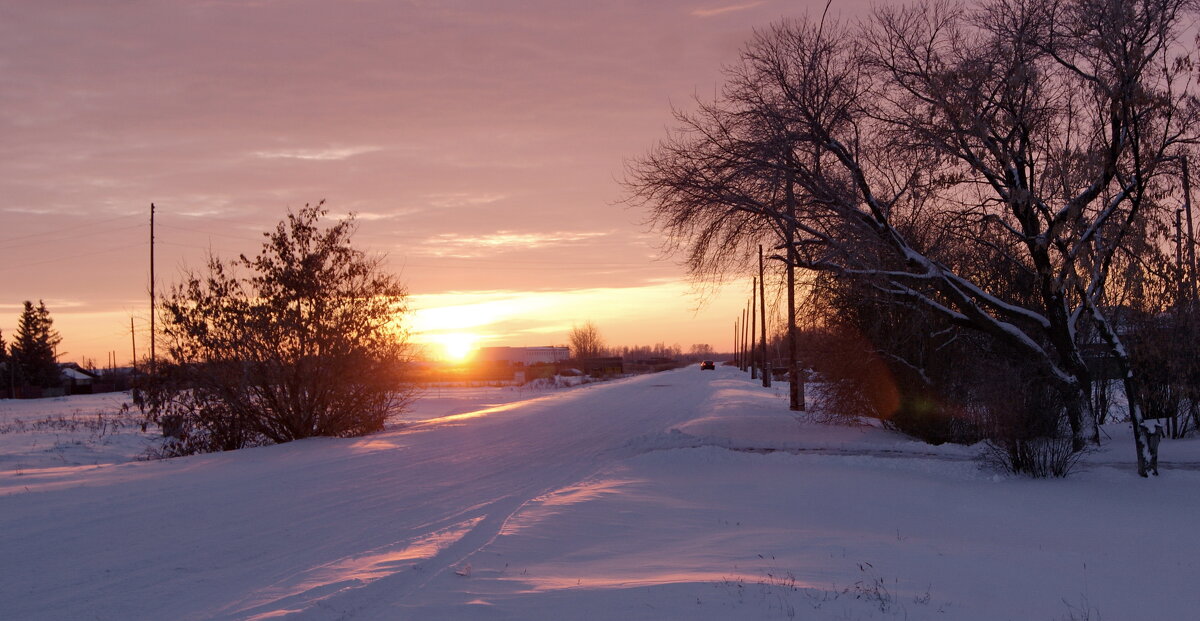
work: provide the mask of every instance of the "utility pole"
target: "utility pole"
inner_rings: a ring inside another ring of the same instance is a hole
[[[798,345],[797,324],[795,300],[795,269],[796,257],[794,245],[794,228],[789,225],[788,234],[787,289],[788,319],[787,333],[788,343],[789,408],[794,411],[804,411],[806,406],[804,391],[804,380],[801,376],[798,358]]]
[[[733,335],[731,343],[731,350],[733,353],[733,360],[736,365],[737,334],[737,319],[733,323]]]
[[[1189,269],[1188,283],[1189,287],[1188,300],[1195,301],[1197,294],[1197,270],[1192,210],[1190,199],[1190,180],[1188,160],[1186,154],[1182,159],[1184,202],[1184,208],[1186,213],[1187,235],[1187,257]]]
[[[741,315],[735,317],[734,324],[734,333],[733,360],[734,366],[740,368],[740,333],[741,329],[740,325]]]
[[[739,342],[739,332],[740,328],[739,323],[739,319],[735,318],[733,325],[734,330],[732,343],[733,343],[732,349],[733,353],[733,362],[736,366],[739,362],[738,358]]]
[[[155,276],[155,240],[154,231],[155,205],[151,202],[150,223],[150,293],[151,301],[150,308],[151,312],[150,321],[150,372],[152,376],[156,370],[156,355],[155,351],[156,333],[156,326],[155,317],[156,313]]]
[[[750,357],[750,372],[752,380],[758,379],[757,352],[755,345],[757,341],[757,304],[758,282],[756,278],[752,278],[752,290],[751,309],[750,313],[751,317],[751,336],[749,345]]]
[[[804,379],[801,375],[799,363],[796,306],[795,295],[795,265],[799,261],[795,246],[797,201],[795,193],[793,167],[789,165],[785,188],[785,196],[789,218],[786,224],[786,243],[787,329],[789,398],[789,409],[793,411],[805,411]]]
[[[1180,208],[1175,211],[1175,244],[1176,264],[1178,281],[1177,286],[1178,296],[1176,304],[1177,309],[1182,304],[1185,297],[1186,290],[1183,260],[1182,241],[1182,216],[1184,209]]]
[[[132,361],[131,365],[134,372],[137,370],[136,347],[136,338],[134,328],[134,320],[131,315],[130,320],[131,346],[132,346]]]
[[[739,368],[743,372],[747,371],[748,357],[749,356],[747,347],[749,322],[748,321],[748,306],[744,306],[742,310],[741,333],[742,331],[741,346],[741,363]]]
[[[771,387],[771,363],[769,359],[767,347],[767,331],[764,278],[763,247],[760,243],[759,248],[759,276],[758,280],[761,320],[762,374],[762,387]]]

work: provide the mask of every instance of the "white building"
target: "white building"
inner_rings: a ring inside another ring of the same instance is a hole
[[[479,349],[475,358],[475,362],[488,363],[497,363],[504,362],[526,366],[539,363],[555,363],[568,360],[570,356],[568,347],[546,346],[542,347],[484,347]]]

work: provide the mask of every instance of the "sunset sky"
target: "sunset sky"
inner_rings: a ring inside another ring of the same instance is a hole
[[[149,203],[157,204],[157,270],[160,289],[177,280],[181,266],[198,267],[207,248],[223,258],[258,251],[262,234],[291,209],[324,199],[334,214],[358,213],[357,247],[387,256],[387,264],[408,285],[415,314],[408,319],[417,341],[469,338],[481,345],[563,345],[570,325],[592,320],[612,345],[710,343],[719,350],[731,349],[732,322],[744,303],[748,282],[701,299],[689,286],[683,269],[657,252],[658,236],[646,230],[642,213],[619,204],[625,160],[645,153],[671,126],[671,105],[687,106],[694,95],[711,99],[724,63],[732,62],[753,29],[786,15],[820,12],[825,2],[714,1],[152,0],[26,2],[0,1],[0,325],[10,341],[23,299],[44,299],[63,337],[61,360],[130,358],[129,317],[135,317],[140,353],[148,339]],[[848,17],[867,3],[836,1],[832,12]]]

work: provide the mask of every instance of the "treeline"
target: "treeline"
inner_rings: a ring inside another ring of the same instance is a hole
[[[716,354],[710,344],[692,344],[686,354],[680,344],[667,344],[663,342],[647,345],[607,346],[595,322],[589,321],[574,325],[568,333],[568,345],[572,359],[589,359],[609,357],[620,358],[626,362],[658,360],[663,361],[697,361],[711,358]]]
[[[759,243],[797,279],[803,318],[789,322],[789,335],[806,323],[807,363],[833,382],[838,407],[883,418],[904,431],[935,441],[988,438],[1006,468],[1037,475],[1064,474],[1082,449],[1099,441],[1098,425],[1119,415],[1131,421],[1140,475],[1154,471],[1162,419],[1179,434],[1196,427],[1196,290],[1188,168],[1199,109],[1192,47],[1179,39],[1195,8],[1185,0],[982,0],[969,5],[927,1],[901,7],[880,5],[863,24],[851,26],[820,18],[782,21],[757,32],[726,76],[720,96],[676,114],[678,129],[629,169],[628,190],[698,279],[714,281],[756,266]],[[1106,396],[1118,381],[1127,406],[1117,411]]]

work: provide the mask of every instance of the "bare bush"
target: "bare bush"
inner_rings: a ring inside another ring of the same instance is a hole
[[[169,358],[141,388],[139,396],[151,419],[173,432],[166,452],[177,454],[235,449],[260,444],[284,442],[314,436],[356,436],[381,430],[388,415],[408,402],[411,393],[401,381],[406,352],[405,339],[396,322],[405,312],[406,289],[380,269],[380,261],[350,247],[351,218],[324,229],[318,223],[328,213],[320,203],[289,214],[267,238],[260,253],[253,260],[243,255],[229,264],[211,257],[206,274],[187,273],[183,283],[174,287],[164,303],[164,334]]]
[[[1022,369],[1009,367],[1008,372],[980,392],[980,401],[986,413],[987,441],[982,455],[984,462],[1005,472],[1036,478],[1068,476],[1086,451],[1076,450],[1061,416],[1070,395],[1064,395],[1052,381]]]
[[[984,456],[986,462],[1006,472],[1035,478],[1062,477],[1068,476],[1078,463],[1084,452],[1074,450],[1069,439],[1061,437],[1023,438],[1000,438],[988,440]]]

